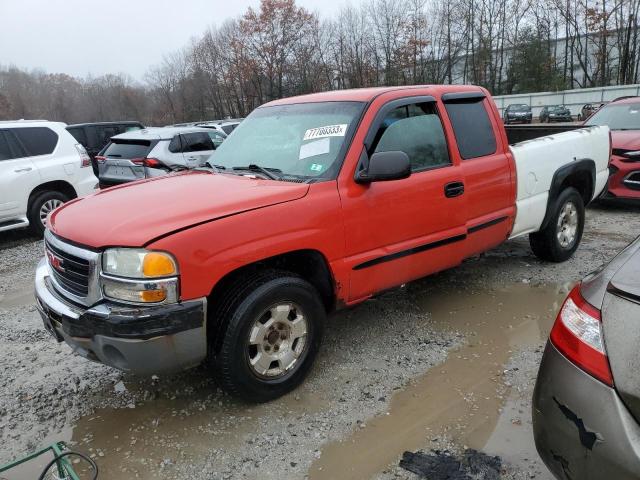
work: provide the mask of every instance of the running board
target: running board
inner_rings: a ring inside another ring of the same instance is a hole
[[[19,228],[27,227],[29,226],[29,222],[27,218],[20,218],[16,219],[13,219],[1,222],[0,223],[0,232],[3,231],[11,230]]]

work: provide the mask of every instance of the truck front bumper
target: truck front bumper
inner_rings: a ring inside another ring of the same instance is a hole
[[[144,374],[176,372],[196,366],[205,359],[207,351],[206,324],[206,298],[165,305],[135,307],[104,302],[88,308],[71,303],[57,292],[50,281],[47,262],[44,258],[37,267],[35,279],[36,305],[46,328],[59,342],[65,341],[75,352],[84,357],[131,373]]]

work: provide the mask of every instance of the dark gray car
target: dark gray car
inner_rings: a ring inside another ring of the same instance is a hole
[[[556,478],[566,480],[612,479],[621,480],[640,479],[640,237],[603,268],[587,276],[569,295],[558,315],[547,344],[540,368],[533,398],[533,423],[536,446],[543,460]]]

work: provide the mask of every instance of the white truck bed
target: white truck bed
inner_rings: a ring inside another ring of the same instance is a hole
[[[511,146],[516,168],[517,182],[516,209],[516,218],[510,238],[534,232],[539,230],[545,216],[552,179],[557,170],[569,164],[586,158],[595,161],[595,184],[592,199],[600,195],[607,183],[610,154],[610,136],[608,127],[599,126],[574,130],[517,143]]]

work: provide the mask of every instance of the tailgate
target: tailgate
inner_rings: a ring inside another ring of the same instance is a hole
[[[132,161],[135,159],[145,159],[157,143],[157,140],[129,139],[122,139],[114,138],[104,151],[104,160],[98,163],[99,177],[101,184],[112,185],[141,179],[146,177],[145,168],[142,164],[137,164]]]
[[[516,200],[517,212],[511,238],[528,233],[538,231],[545,216],[549,191],[554,175],[560,168],[580,160],[589,159],[594,161],[596,173],[595,185],[593,198],[597,197],[606,185],[608,174],[608,166],[610,155],[610,136],[608,127],[588,127],[546,136],[515,144],[510,147],[515,163],[517,182],[517,191]]]

